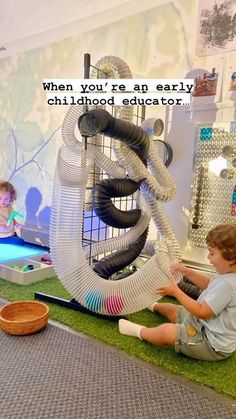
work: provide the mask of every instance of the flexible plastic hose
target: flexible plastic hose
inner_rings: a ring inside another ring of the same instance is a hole
[[[86,260],[81,243],[82,227],[82,219],[81,215],[83,210],[85,191],[85,186],[79,186],[73,189],[73,195],[70,187],[62,187],[55,183],[53,198],[53,202],[51,224],[53,227],[50,242],[52,257],[56,272],[63,284],[73,297],[83,305],[96,312],[111,315],[125,314],[139,310],[154,302],[156,298],[155,288],[168,283],[169,267],[169,258],[163,254],[157,254],[146,263],[143,269],[120,281],[107,281],[96,274]]]
[[[81,134],[85,136],[93,136],[99,133],[103,133],[110,137],[118,138],[128,144],[145,163],[149,148],[149,138],[145,131],[129,122],[120,120],[114,117],[103,109],[97,109],[88,111],[81,115],[78,121],[78,126]],[[135,192],[139,186],[139,182],[135,182],[130,179],[118,179],[114,180],[106,179],[95,186],[93,190],[93,207],[97,216],[104,222],[109,225],[118,228],[125,228],[133,226],[137,221],[140,215],[140,210],[136,209],[127,211],[118,210],[111,202],[110,197],[117,197],[126,196]],[[131,263],[138,255],[137,251],[143,248],[147,235],[143,234],[140,238],[136,240],[136,249],[131,245],[127,248],[106,257],[101,260],[95,265],[94,270],[104,278],[108,278],[109,274],[112,274]]]
[[[174,193],[174,188],[159,161],[156,167],[152,150],[148,152],[148,165],[153,174],[149,172],[139,157],[129,146],[117,139],[112,141],[115,153],[119,162],[113,162],[92,144],[87,144],[87,150],[83,149],[82,142],[77,140],[75,133],[78,118],[83,114],[83,108],[72,106],[67,113],[62,128],[62,135],[65,146],[60,149],[54,183],[52,211],[50,226],[50,245],[55,271],[65,287],[78,302],[95,312],[110,315],[121,315],[141,310],[159,298],[155,292],[157,288],[167,284],[169,279],[170,264],[178,257],[178,243],[175,243],[175,235],[166,218],[156,204],[156,200],[170,200]],[[141,216],[136,225],[121,238],[113,238],[95,245],[90,248],[94,254],[102,254],[104,249],[114,249],[114,242],[119,250],[130,245],[132,241],[132,235],[143,234],[150,215],[146,208],[148,203],[155,222],[162,237],[164,245],[155,249],[156,253],[149,259],[141,269],[126,278],[115,281],[107,281],[96,274],[88,263],[87,259],[89,251],[82,246],[83,214],[86,186],[91,167],[94,162],[111,176],[115,178],[125,177],[127,172],[132,180],[136,182],[146,178],[142,185],[139,206],[142,212]],[[108,77],[117,78],[133,77],[123,61],[115,57],[105,57],[95,65],[103,71],[107,71]],[[133,107],[115,107],[115,117],[128,121],[132,119]]]
[[[94,271],[98,273],[102,278],[108,279],[110,276],[126,267],[134,261],[141,252],[145,244],[147,238],[148,232],[148,227],[142,235],[126,248],[121,251],[118,251],[111,255],[105,257],[95,264]]]
[[[75,129],[77,125],[78,119],[83,112],[83,106],[71,106],[67,112],[64,119],[62,126],[62,138],[65,145],[69,148],[73,148],[73,151],[78,154],[85,152],[84,147],[81,141],[77,140],[75,133]],[[96,165],[99,161],[99,166],[105,170],[107,174],[111,175],[112,177],[119,178],[125,177],[126,173],[123,167],[118,163],[113,161],[109,158],[106,155],[96,148],[97,145],[87,144],[87,150],[89,154],[89,157]]]
[[[149,146],[149,137],[147,133],[140,127],[135,125],[130,122],[118,119],[109,114],[110,113],[102,109],[96,109],[84,113],[80,117],[78,121],[78,125],[81,135],[88,136],[93,136],[98,133],[102,133],[109,137],[113,138],[117,138],[121,141],[124,141],[130,148],[134,150],[141,160],[145,162],[147,158],[148,154]]]
[[[102,221],[110,226],[117,228],[126,228],[134,226],[137,222],[141,214],[141,209],[135,209],[124,211],[117,209],[113,203],[112,204],[111,198],[116,197],[124,197],[132,194],[137,191],[140,186],[138,182],[135,182],[130,179],[105,179],[94,186],[93,191],[93,208],[96,214]]]
[[[139,193],[136,199],[138,204],[141,209],[141,215],[138,221],[134,227],[130,228],[127,232],[122,235],[110,238],[101,242],[97,242],[84,248],[84,253],[86,258],[91,257],[105,253],[113,252],[111,251],[115,250],[119,250],[127,246],[137,239],[144,231],[148,227],[151,217],[151,213],[150,209],[145,200],[143,196]]]

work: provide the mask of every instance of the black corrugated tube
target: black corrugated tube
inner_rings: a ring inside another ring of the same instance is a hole
[[[95,265],[93,269],[103,278],[107,279],[116,272],[117,272],[124,268],[130,264],[138,257],[144,246],[147,238],[148,232],[148,227],[138,239],[137,239],[126,248],[116,252],[103,258],[98,262]]]
[[[132,180],[127,178],[128,179],[106,179],[99,182],[93,187],[93,200],[92,198],[93,205],[93,209],[98,217],[105,223],[112,227],[119,228],[126,228],[134,226],[137,222],[140,217],[141,213],[141,209],[135,209],[124,211],[117,209],[112,202],[110,198],[119,197],[124,197],[132,194],[137,191],[142,182],[143,181],[136,182]]]
[[[143,129],[129,122],[115,118],[106,111],[102,109],[95,109],[84,113],[79,118],[78,125],[81,135],[89,137],[94,136],[99,133],[103,133],[109,137],[118,139],[125,142],[139,157],[146,165],[149,149],[149,136]],[[105,223],[116,228],[126,228],[134,226],[137,222],[141,214],[140,208],[127,211],[123,211],[116,208],[112,202],[111,198],[128,196],[134,193],[140,186],[143,180],[136,182],[128,178],[124,179],[107,179],[97,183],[93,189],[93,208],[97,216]],[[141,236],[126,248],[105,257],[95,264],[94,269],[101,277],[108,279],[111,275],[127,266],[135,260],[144,247],[148,232],[147,228]]]
[[[118,139],[125,142],[140,158],[143,162],[147,160],[149,148],[149,137],[147,133],[141,127],[137,126],[130,122],[124,121],[116,118],[109,114],[110,113],[103,109],[95,109],[84,113],[80,116],[78,121],[78,125],[81,135],[90,137],[95,135],[98,133],[104,133],[106,136]]]

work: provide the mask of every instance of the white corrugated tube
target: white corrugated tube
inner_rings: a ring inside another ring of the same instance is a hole
[[[56,273],[67,290],[80,304],[97,313],[108,315],[123,315],[141,310],[151,304],[159,298],[156,293],[157,288],[168,284],[171,263],[179,259],[179,247],[173,231],[162,209],[156,200],[171,200],[175,192],[175,186],[173,180],[157,155],[155,148],[151,145],[148,158],[148,170],[136,154],[125,144],[117,139],[112,141],[115,153],[119,162],[112,161],[92,144],[88,144],[85,151],[81,140],[77,139],[75,132],[79,116],[83,113],[83,108],[79,106],[71,106],[66,114],[62,128],[62,136],[64,144],[59,151],[54,183],[52,209],[50,225],[50,245],[52,258]],[[86,186],[91,168],[94,163],[101,169],[114,178],[122,178],[128,173],[131,179],[137,181],[145,178],[139,193],[136,193],[138,206],[141,210],[141,216],[136,225],[120,237],[115,237],[95,244],[90,247],[83,248],[82,239]],[[111,281],[101,278],[89,264],[88,257],[125,248],[144,232],[150,220],[151,215],[165,243],[161,246],[153,246],[154,253],[145,264],[141,264],[141,269],[126,278],[115,281]],[[109,77],[116,78],[132,78],[129,67],[120,59],[116,57],[104,57],[95,65],[102,71],[106,71]],[[116,107],[115,116],[128,121],[132,121],[132,107]]]

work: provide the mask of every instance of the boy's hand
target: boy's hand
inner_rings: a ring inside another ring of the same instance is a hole
[[[173,264],[170,268],[171,273],[173,276],[175,272],[179,272],[183,275],[186,275],[187,269],[188,269],[184,264],[180,263],[177,263]]]
[[[166,295],[175,297],[176,293],[179,289],[179,288],[176,283],[174,276],[171,273],[169,279],[170,281],[168,286],[159,288],[156,290],[158,294],[162,296],[166,296]]]

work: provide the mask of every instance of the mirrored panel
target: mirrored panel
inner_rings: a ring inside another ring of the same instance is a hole
[[[206,247],[205,238],[209,230],[218,224],[226,222],[236,222],[236,121],[226,123],[198,124],[196,132],[196,149],[195,153],[192,198],[190,212],[191,213],[190,220],[189,238],[192,244],[199,247]]]

